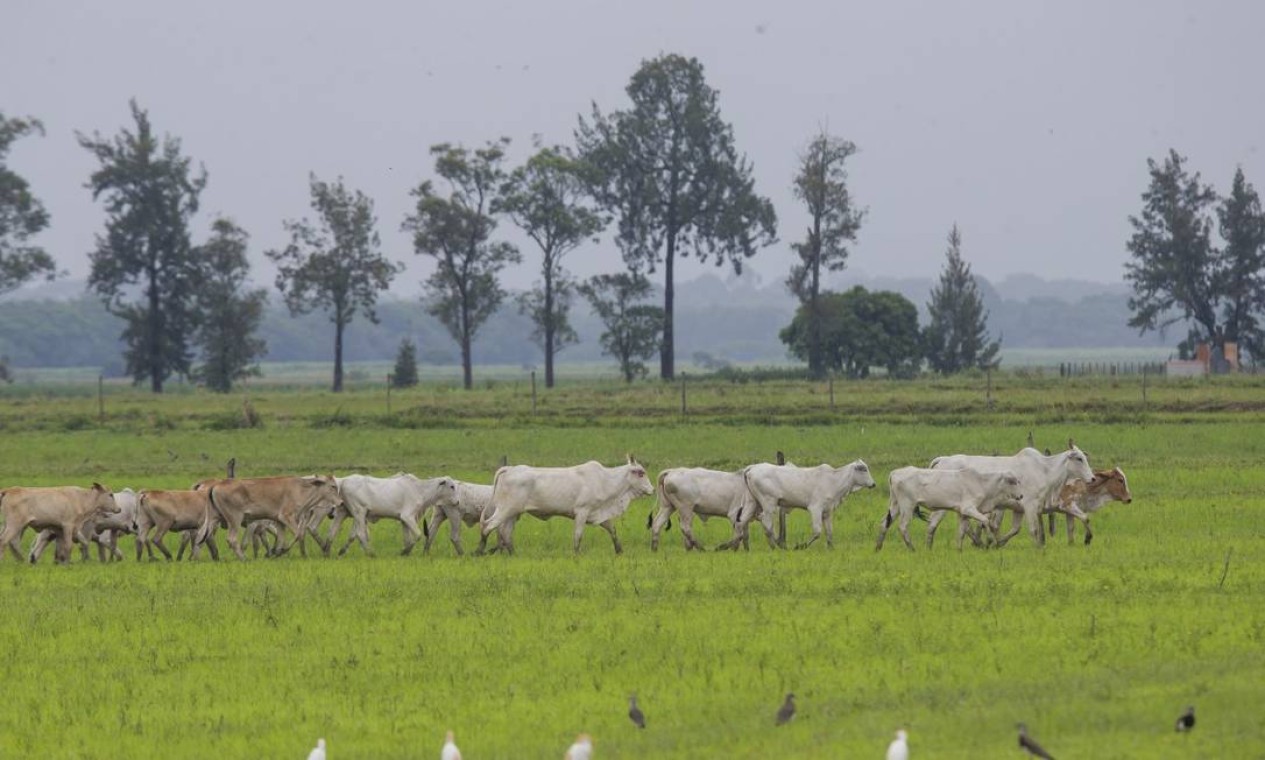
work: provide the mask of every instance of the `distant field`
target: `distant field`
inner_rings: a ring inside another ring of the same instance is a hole
[[[571,556],[569,524],[523,521],[515,557],[456,558],[445,539],[430,556],[398,557],[400,526],[382,523],[372,529],[378,556],[185,563],[134,563],[107,566],[0,563],[0,586],[9,589],[0,628],[5,709],[0,712],[0,756],[113,757],[303,757],[318,735],[328,738],[331,758],[400,758],[437,755],[445,728],[455,730],[466,757],[557,758],[580,730],[594,734],[598,757],[880,757],[895,727],[908,726],[915,758],[985,758],[1013,756],[1018,719],[1058,758],[1264,757],[1265,720],[1259,708],[1265,674],[1265,444],[1265,383],[1249,377],[1156,384],[1144,406],[1135,380],[1003,376],[994,378],[994,407],[987,407],[983,379],[837,384],[833,411],[825,383],[687,384],[689,411],[682,419],[678,386],[573,381],[540,398],[535,418],[524,383],[507,381],[468,394],[433,384],[394,395],[389,415],[381,387],[336,396],[319,390],[250,392],[260,427],[237,428],[244,399],[187,391],[159,399],[125,388],[110,388],[101,423],[92,386],[42,393],[0,390],[0,485],[104,482],[113,487],[183,487],[236,457],[241,476],[310,471],[440,474],[487,483],[499,460],[557,466],[594,458],[614,464],[632,450],[653,470],[686,464],[730,469],[783,452],[800,464],[866,458],[881,487],[849,497],[837,514],[835,551],[773,552],[757,532],[750,553],[684,554],[675,529],[652,555],[644,525],[653,500],[636,501],[618,527],[628,551],[617,558],[601,530],[588,530],[582,555]],[[1023,534],[1002,551],[907,550],[892,536],[878,555],[872,550],[890,469],[952,451],[1011,452],[1031,431],[1038,447],[1060,448],[1073,435],[1098,466],[1120,465],[1130,475],[1134,504],[1111,506],[1095,519],[1095,544],[1068,546],[1061,535],[1041,551]],[[800,713],[789,726],[774,729],[773,716],[786,690],[797,693]],[[1196,704],[1200,721],[1192,736],[1174,735],[1171,724],[1185,704]],[[627,694],[640,696],[650,727],[638,732],[625,717]],[[700,534],[709,546],[725,538],[728,527],[713,521]],[[799,511],[790,520],[791,541],[807,537],[807,517]]]
[[[1007,348],[1000,353],[1001,363],[1004,368],[1032,367],[1057,368],[1062,362],[1131,363],[1163,361],[1176,355],[1172,349],[1164,347],[1130,348]],[[332,362],[266,362],[261,365],[262,376],[249,381],[250,386],[265,387],[293,385],[328,385],[332,380]],[[20,385],[95,384],[100,370],[90,367],[68,368],[33,368],[14,368],[15,382]],[[601,380],[619,380],[618,370],[613,362],[562,362],[555,367],[558,379]],[[387,374],[393,371],[393,361],[349,362],[345,364],[345,382],[349,387],[385,384]],[[475,370],[476,381],[527,380],[533,367],[516,365],[476,365]],[[423,381],[461,383],[460,365],[424,365],[419,365],[419,376]],[[705,369],[681,360],[678,364],[680,370],[696,374],[702,373]],[[750,365],[786,367],[794,366],[788,361]],[[108,381],[111,385],[130,383],[125,379],[115,378]],[[543,368],[536,367],[539,381],[543,383]],[[172,382],[173,388],[179,388],[180,382]]]

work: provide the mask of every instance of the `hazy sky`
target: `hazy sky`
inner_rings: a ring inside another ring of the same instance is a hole
[[[754,163],[758,191],[772,199],[779,217],[779,241],[749,264],[765,278],[783,279],[806,219],[789,192],[798,153],[820,126],[855,142],[861,151],[851,160],[851,190],[868,211],[850,266],[874,275],[934,275],[942,265],[945,234],[955,220],[963,231],[965,256],[977,272],[995,280],[1017,272],[1108,281],[1121,278],[1129,225],[1147,181],[1145,160],[1175,148],[1222,191],[1238,165],[1265,191],[1264,3],[1136,0],[1108,2],[749,2],[526,0],[522,2],[222,2],[7,0],[0,9],[0,111],[42,118],[49,134],[18,141],[9,159],[52,213],[52,225],[39,239],[73,277],[86,277],[88,252],[105,219],[83,184],[95,165],[73,132],[112,134],[131,124],[126,101],[135,96],[159,131],[180,137],[185,153],[206,166],[210,178],[194,239],[205,237],[213,213],[230,215],[251,233],[257,280],[272,282],[261,251],[285,244],[281,220],[309,215],[308,172],[329,180],[339,175],[374,199],[385,251],[408,266],[394,292],[410,293],[431,270],[398,227],[411,208],[409,190],[432,173],[427,147],[442,140],[475,145],[502,134],[513,138],[514,163],[525,157],[536,132],[548,142],[570,143],[577,114],[626,107],[625,85],[641,61],[667,51],[700,58],[740,148]],[[570,269],[583,276],[622,266],[609,237],[570,256]],[[533,279],[536,254],[524,241],[526,264],[506,274],[509,286],[522,288]],[[694,263],[677,270],[686,278],[704,269]],[[519,242],[507,220],[499,230]]]

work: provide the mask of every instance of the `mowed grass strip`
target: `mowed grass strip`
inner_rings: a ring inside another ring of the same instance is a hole
[[[603,531],[588,529],[582,556],[571,556],[569,523],[520,521],[517,557],[455,557],[444,535],[429,556],[398,557],[400,526],[385,522],[372,528],[377,557],[363,557],[356,545],[341,559],[158,563],[128,561],[112,565],[1,564],[0,670],[6,709],[0,713],[0,755],[64,757],[302,757],[320,735],[338,757],[405,758],[437,754],[445,729],[453,728],[466,757],[557,758],[580,730],[594,734],[598,757],[879,757],[895,728],[906,725],[917,757],[1004,757],[1016,752],[1013,724],[1020,719],[1056,757],[1258,757],[1265,753],[1260,683],[1265,682],[1265,559],[1258,516],[1265,504],[1264,438],[1251,423],[1035,426],[1037,445],[1059,448],[1072,434],[1099,468],[1119,464],[1129,475],[1135,503],[1111,506],[1095,518],[1095,544],[1067,546],[1062,527],[1043,551],[1023,533],[1002,551],[954,551],[950,519],[935,549],[908,551],[891,535],[882,553],[872,551],[890,469],[954,451],[1009,453],[1022,445],[1030,426],[980,423],[957,427],[867,424],[796,427],[696,423],[593,430],[549,428],[407,430],[360,427],[321,430],[276,426],[244,431],[30,432],[0,437],[3,485],[106,482],[113,487],[185,487],[237,456],[240,475],[314,471],[443,474],[486,483],[502,454],[518,464],[563,465],[596,458],[615,465],[631,449],[655,471],[667,466],[737,467],[781,450],[799,464],[867,459],[881,486],[849,497],[837,514],[835,551],[773,552],[754,526],[750,553],[684,554],[675,528],[658,554],[649,552],[645,521],[654,501],[637,500],[619,525],[627,552],[616,558]],[[1200,723],[1190,736],[1175,735],[1171,723],[1186,704],[1196,704]],[[788,727],[773,727],[785,691],[797,693],[800,711]],[[627,720],[627,695],[637,691],[650,727],[640,732]],[[700,529],[709,547],[728,537],[728,527],[715,519]],[[808,537],[807,517],[800,511],[791,517],[791,542]],[[465,530],[467,551],[478,534]]]

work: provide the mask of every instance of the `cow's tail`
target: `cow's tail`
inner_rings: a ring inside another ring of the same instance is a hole
[[[496,471],[493,481],[493,489],[491,497],[489,498],[488,509],[484,510],[480,517],[480,532],[482,536],[486,536],[492,531],[498,528],[503,520],[498,515],[495,506],[497,503],[497,490],[502,476],[507,468],[503,466]],[[492,515],[487,515],[490,510]]]
[[[219,518],[219,511],[215,504],[215,493],[216,489],[212,486],[208,491],[207,507],[204,511],[204,518],[195,539],[195,546],[200,545],[206,542],[212,533]]]
[[[662,513],[671,509],[664,489],[664,480],[667,470],[660,472],[656,480],[656,510],[652,510],[648,515],[647,519],[646,528],[651,529],[657,513]],[[666,529],[671,530],[670,512],[666,525]]]

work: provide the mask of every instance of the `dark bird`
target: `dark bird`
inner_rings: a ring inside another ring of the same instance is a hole
[[[1026,724],[1018,722],[1017,727],[1019,733],[1018,740],[1019,747],[1024,750],[1030,755],[1048,760],[1053,760],[1053,757],[1041,747],[1041,746],[1028,736]]]
[[[779,710],[776,717],[776,725],[780,726],[791,720],[795,713],[796,709],[794,702],[794,693],[787,693],[785,701]]]
[[[644,729],[646,725],[645,716],[637,704],[637,699],[635,694],[630,696],[630,705],[628,713],[630,719],[639,729]]]
[[[1194,706],[1188,706],[1176,722],[1176,732],[1187,732],[1193,729],[1195,722]]]

